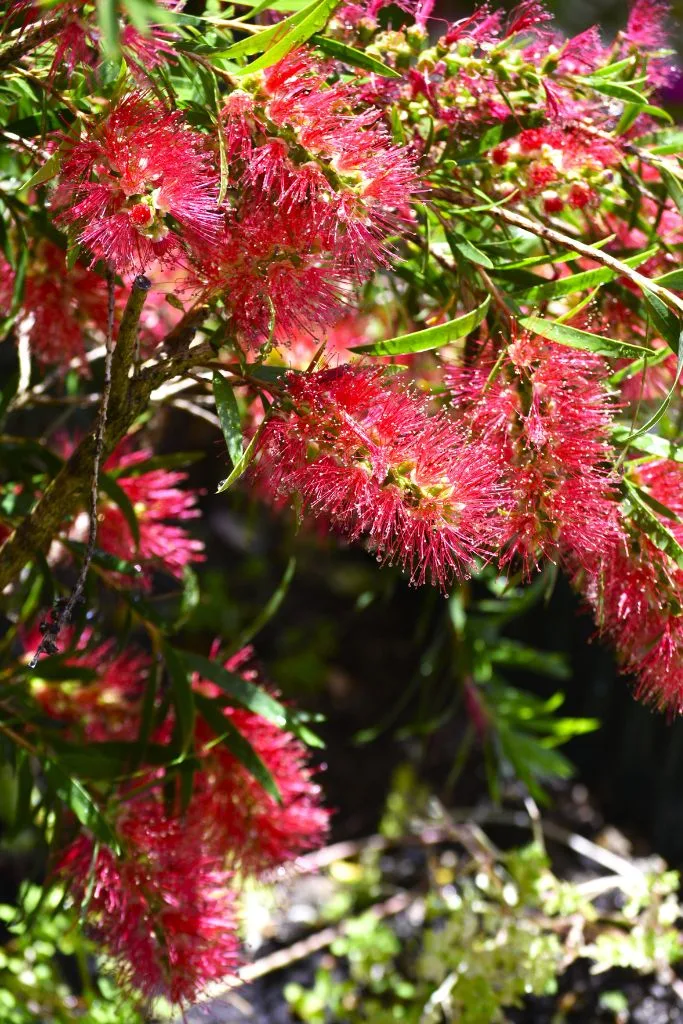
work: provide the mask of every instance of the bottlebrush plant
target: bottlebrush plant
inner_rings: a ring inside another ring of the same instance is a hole
[[[3,594],[0,747],[15,789],[7,834],[31,828],[47,846],[47,883],[62,887],[132,993],[188,1006],[207,986],[237,971],[240,887],[322,842],[329,822],[305,747],[319,742],[304,718],[263,681],[248,641],[269,613],[266,608],[241,644],[227,634],[197,653],[180,633],[198,602],[204,552],[201,496],[188,480],[189,456],[158,447],[165,410],[210,423],[228,453],[214,452],[215,482],[308,528],[362,546],[413,584],[442,590],[461,646],[459,672],[474,736],[512,766],[533,793],[541,775],[565,770],[553,746],[569,735],[546,722],[555,705],[534,704],[539,731],[496,677],[494,665],[528,664],[528,651],[498,636],[499,626],[553,566],[566,572],[641,698],[674,714],[683,710],[683,451],[681,447],[683,136],[657,97],[673,74],[663,2],[635,0],[614,40],[592,29],[568,40],[556,31],[542,2],[526,0],[510,13],[486,2],[470,17],[450,24],[432,16],[432,4],[286,0],[255,5],[173,0],[14,0],[1,9],[0,312],[2,316],[0,590]],[[464,620],[473,579],[499,597],[489,648]]]

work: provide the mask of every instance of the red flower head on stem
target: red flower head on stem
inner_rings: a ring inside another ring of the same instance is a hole
[[[304,510],[324,517],[351,541],[365,535],[379,559],[404,565],[416,585],[428,579],[444,587],[450,575],[467,575],[477,556],[485,556],[496,536],[495,512],[502,497],[499,486],[499,463],[486,444],[468,441],[462,429],[443,414],[429,415],[423,398],[383,379],[382,370],[343,365],[338,369],[288,377],[288,406],[269,421],[262,436],[256,474],[277,501],[285,494],[303,503]]]
[[[137,549],[126,517],[119,506],[109,499],[102,503],[99,514],[98,545],[106,552],[129,561],[140,560],[146,569],[157,566],[174,576],[181,577],[185,566],[204,559],[202,542],[189,536],[185,528],[167,520],[185,521],[199,517],[200,513],[196,506],[198,496],[196,492],[178,486],[186,481],[187,475],[183,472],[160,469],[145,470],[145,463],[154,455],[150,449],[127,451],[120,446],[104,463],[105,472],[114,474],[118,485],[128,498],[136,514],[139,532],[139,542]]]
[[[121,273],[143,271],[155,260],[179,264],[187,253],[216,242],[221,218],[217,209],[218,177],[203,136],[186,126],[181,112],[168,112],[158,103],[135,93],[120,102],[82,138],[68,144],[53,202],[60,224],[75,231],[78,241],[92,253],[93,259],[101,258]]]

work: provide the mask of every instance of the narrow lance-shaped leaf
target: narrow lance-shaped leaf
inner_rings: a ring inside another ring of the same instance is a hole
[[[135,544],[137,548],[140,543],[140,531],[136,513],[134,507],[127,494],[111,475],[102,473],[99,480],[100,488],[106,494],[109,499],[117,505],[125,519],[129,528]]]
[[[255,635],[261,631],[264,627],[278,611],[285,597],[294,574],[296,566],[296,559],[291,557],[286,568],[285,572],[279,585],[267,603],[249,626],[240,635],[238,643],[235,645],[236,649],[240,649],[250,642]]]
[[[592,78],[585,78],[583,81],[599,92],[605,95],[642,106],[647,103],[647,98],[632,87],[632,84],[628,84]],[[644,85],[645,78],[642,82]]]
[[[446,231],[446,236],[449,246],[454,257],[463,259],[476,265],[485,267],[493,270],[494,264],[490,257],[479,249],[472,241],[463,236],[451,231]]]
[[[291,51],[305,42],[313,35],[324,28],[332,13],[338,4],[340,0],[320,0],[300,22],[289,29],[278,41],[273,43],[262,55],[249,65],[234,72],[236,76],[251,74],[266,69],[281,60]]]
[[[651,351],[641,346],[617,339],[596,335],[553,321],[532,316],[520,320],[521,326],[542,337],[566,346],[592,352],[611,358],[637,358],[646,356]]]
[[[637,490],[629,481],[625,479],[624,483],[627,491],[627,512],[637,525],[641,528],[657,547],[671,557],[678,567],[683,569],[683,548],[672,533],[660,520],[656,513],[642,499]]]
[[[233,389],[217,371],[213,373],[213,389],[217,412],[228,451],[233,466],[237,466],[243,454],[243,442],[239,410]]]
[[[490,299],[488,295],[483,302],[475,309],[446,323],[401,336],[367,345],[357,346],[351,350],[355,352],[374,355],[392,355],[413,353],[427,351],[439,348],[469,334],[484,320],[490,304]]]
[[[167,667],[170,680],[172,701],[175,712],[175,723],[182,750],[186,751],[190,748],[194,733],[195,711],[195,695],[192,690],[191,675],[179,653],[167,643],[162,643],[162,652]]]
[[[369,54],[343,43],[338,40],[315,34],[310,41],[324,53],[351,67],[359,68],[389,78],[401,78],[400,73]]]
[[[219,741],[229,749],[236,759],[240,762],[262,787],[269,794],[277,801],[281,802],[281,796],[272,775],[249,741],[241,734],[229,717],[225,715],[217,704],[201,694],[196,694],[197,706],[201,715],[214,731]]]
[[[675,445],[664,438],[651,434],[632,434],[626,425],[617,425],[612,432],[616,443],[621,444],[627,443],[636,450],[660,459],[664,459],[677,462],[683,462],[683,448]]]
[[[320,4],[320,0],[311,0],[311,2],[282,21],[235,43],[223,50],[214,52],[211,56],[234,59],[262,52],[282,38],[293,28],[301,24]]]
[[[644,297],[652,323],[656,330],[667,343],[674,353],[678,355],[680,338],[682,330],[681,322],[674,312],[656,295],[648,291],[644,291]]]
[[[657,410],[639,429],[633,432],[627,440],[625,444],[630,444],[634,439],[640,435],[644,435],[656,425],[662,418],[668,409],[674,395],[678,388],[679,381],[683,372],[683,331],[681,331],[679,338],[677,365],[675,376],[667,394]]]
[[[120,54],[120,45],[119,6],[118,0],[97,0],[97,18],[101,34],[102,46],[109,59],[115,59]]]
[[[120,853],[120,844],[115,833],[98,806],[85,787],[62,766],[56,757],[46,757],[41,759],[45,780],[48,786],[61,801],[69,808],[84,827],[116,853]]]
[[[183,652],[182,656],[186,665],[202,677],[218,685],[235,703],[272,722],[280,728],[287,728],[310,746],[322,746],[319,738],[299,722],[289,710],[267,692],[225,668],[219,663],[192,652]]]
[[[555,281],[544,281],[530,288],[516,290],[514,294],[518,298],[523,297],[525,301],[536,302],[551,300],[601,285],[610,281],[618,276],[618,272],[608,267],[602,267],[575,274],[571,274]],[[636,268],[657,253],[658,247],[654,246],[623,261],[629,267]]]
[[[261,435],[262,435],[266,420],[263,420],[257,431],[247,447],[234,465],[230,474],[219,486],[216,493],[222,493],[229,489],[243,474],[256,454]]]

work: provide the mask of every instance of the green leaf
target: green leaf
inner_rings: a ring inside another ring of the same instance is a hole
[[[683,290],[683,268],[679,268],[659,276],[653,279],[655,283],[668,288],[678,290]]]
[[[197,694],[196,699],[199,712],[216,734],[217,738],[249,772],[269,795],[273,797],[277,802],[281,803],[281,796],[274,779],[270,772],[251,744],[239,731],[229,717],[225,715],[219,706],[214,702],[201,694]]]
[[[28,247],[23,246],[19,252],[15,269],[15,278],[13,286],[10,311],[10,315],[16,314],[21,307],[24,296],[24,290],[29,257],[29,251]]]
[[[531,302],[548,301],[579,291],[592,288],[610,281],[618,276],[618,272],[608,267],[602,267],[570,275],[555,281],[544,281],[531,288],[520,289],[512,293],[518,298],[523,297],[525,301]],[[649,259],[659,251],[659,246],[654,246],[647,250],[622,261],[631,268],[635,268]]]
[[[619,385],[624,379],[629,379],[649,368],[658,365],[666,359],[670,358],[671,354],[668,348],[662,348],[655,350],[648,350],[648,355],[631,362],[627,365],[612,373],[608,381],[609,385],[613,387]]]
[[[667,343],[674,353],[678,355],[682,330],[681,322],[674,312],[657,296],[647,290],[643,294],[653,326]]]
[[[626,503],[631,518],[635,522],[660,550],[664,551],[675,563],[678,567],[683,569],[683,548],[667,527],[662,524],[658,516],[641,497],[636,487],[627,480],[623,480],[627,493]]]
[[[100,30],[103,49],[110,60],[115,60],[120,54],[120,41],[119,8],[118,0],[96,0],[97,14],[97,19]]]
[[[674,119],[668,111],[662,108],[649,104],[647,104],[641,108],[641,114],[646,114],[652,117],[666,122],[672,124],[674,123]]]
[[[137,549],[140,543],[140,531],[136,513],[132,503],[126,493],[113,477],[103,472],[99,479],[100,488],[114,504],[116,504],[124,517],[128,526]]]
[[[296,566],[296,558],[291,556],[280,583],[268,602],[250,625],[240,635],[238,642],[234,645],[234,649],[239,650],[248,644],[256,634],[260,632],[278,611],[285,597],[294,574]]]
[[[116,752],[101,750],[102,744],[90,744],[79,749],[66,744],[59,744],[59,752],[60,765],[71,775],[76,775],[91,781],[110,781],[126,775],[126,761]]]
[[[678,128],[665,128],[654,132],[648,133],[633,140],[634,144],[639,147],[647,147],[649,153],[656,155],[678,155],[683,153],[683,132]]]
[[[632,435],[627,425],[619,424],[612,431],[614,439],[617,444],[627,444],[632,448],[660,459],[664,459],[677,462],[683,462],[683,447],[678,447],[664,438],[648,433]]]
[[[214,370],[213,379],[213,390],[216,408],[229,455],[233,466],[237,466],[243,454],[243,442],[240,415],[233,387],[226,383],[222,375]]]
[[[25,751],[20,749],[17,753],[16,788],[16,793],[13,810],[12,830],[15,834],[28,827],[32,821],[31,806],[31,800],[35,782],[31,760]]]
[[[608,78],[620,73],[624,69],[634,66],[635,61],[635,57],[628,57],[609,64],[592,72],[591,79],[601,79]]]
[[[595,335],[557,322],[535,317],[527,317],[520,321],[522,327],[549,340],[571,347],[588,351],[611,358],[636,358],[647,355],[650,351],[644,347],[616,339]]]
[[[677,208],[679,213],[683,215],[683,188],[678,178],[663,166],[660,163],[657,168],[670,196],[673,200]]]
[[[599,92],[605,95],[622,100],[628,103],[634,103],[641,107],[648,103],[647,98],[631,86],[620,82],[614,82],[595,78],[593,75],[582,79],[582,82],[590,86]]]
[[[46,783],[50,790],[70,809],[81,824],[115,853],[120,854],[121,849],[117,836],[100,809],[85,787],[64,768],[56,756],[40,758]]]
[[[318,737],[305,727],[294,714],[267,692],[225,668],[219,663],[192,652],[183,652],[182,656],[186,664],[191,670],[220,687],[227,696],[238,705],[272,722],[282,729],[288,729],[309,745],[318,747],[322,745]]]
[[[228,490],[243,474],[248,467],[257,452],[258,444],[265,425],[264,419],[257,431],[247,447],[234,465],[230,474],[219,486],[216,493],[222,493]]]
[[[531,672],[561,680],[566,680],[571,677],[571,670],[564,655],[555,652],[543,651],[537,649],[507,638],[500,638],[489,653],[490,660],[494,664],[499,664],[511,668],[525,669]]]
[[[96,548],[92,558],[93,564],[106,571],[138,578],[143,574],[140,566]],[[61,542],[71,551],[84,557],[87,550],[87,545],[78,541],[70,540],[65,538]]]
[[[161,648],[170,679],[172,701],[175,711],[175,725],[179,735],[181,750],[186,751],[190,749],[194,734],[195,712],[195,696],[192,687],[190,674],[180,652],[164,641]]]
[[[42,657],[35,668],[30,668],[29,665],[22,666],[17,673],[25,674],[31,678],[49,682],[76,681],[87,684],[95,681],[99,677],[96,669],[78,665],[70,664],[69,654],[61,655]]]
[[[291,29],[300,25],[320,5],[320,0],[312,0],[304,8],[296,12],[285,19],[255,34],[238,41],[225,49],[214,52],[212,56],[231,59],[232,60],[264,51],[267,47],[282,39]]]
[[[340,0],[318,0],[309,12],[297,24],[292,26],[278,41],[269,46],[263,55],[245,67],[232,73],[237,77],[247,75],[266,69],[279,61],[295,48],[303,44],[313,35],[323,29]],[[277,27],[282,28],[288,19]]]
[[[484,319],[490,304],[490,295],[475,309],[446,323],[427,328],[420,331],[367,345],[352,347],[352,352],[376,355],[394,355],[421,352],[440,348],[472,332]]]
[[[187,564],[183,570],[183,589],[179,613],[173,627],[176,631],[187,622],[199,604],[201,593],[197,573]]]
[[[150,26],[162,23],[173,25],[174,21],[173,11],[162,6],[153,0],[121,0],[124,10],[134,27],[143,35],[150,35]]]
[[[401,74],[378,59],[365,52],[334,39],[316,34],[311,37],[310,42],[323,52],[349,66],[358,68],[390,78],[401,79]]]
[[[651,417],[637,430],[628,438],[626,443],[629,444],[638,436],[645,434],[655,426],[662,418],[666,412],[678,388],[679,381],[683,372],[683,331],[681,331],[677,355],[677,370],[670,388],[667,394],[659,407]]]
[[[21,188],[21,192],[27,192],[39,185],[55,177],[59,172],[62,154],[61,147],[55,151]]]
[[[641,104],[631,103],[626,103],[621,116],[613,133],[618,137],[624,136],[642,113],[644,108]]]
[[[627,482],[635,491],[641,500],[658,515],[679,525],[683,522],[678,514],[669,507],[661,502],[644,488],[627,478]]]
[[[470,240],[451,231],[446,231],[446,237],[452,253],[457,260],[458,256],[468,262],[493,270],[494,264],[490,257],[475,246]]]

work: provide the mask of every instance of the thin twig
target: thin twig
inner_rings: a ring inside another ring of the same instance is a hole
[[[51,21],[44,21],[35,28],[27,32],[20,38],[0,53],[0,71],[13,64],[14,64],[25,55],[61,31],[63,27],[63,18],[59,17]]]
[[[122,387],[121,376],[126,375],[136,335],[136,330],[143,304],[151,283],[146,277],[140,276],[136,278],[123,316],[115,360],[114,355],[114,325],[115,303],[114,273],[109,269],[107,273],[108,307],[103,391],[95,433],[95,444],[90,485],[88,517],[89,527],[87,546],[77,580],[66,603],[56,606],[49,619],[41,623],[42,639],[30,663],[31,669],[36,667],[42,654],[54,654],[58,650],[56,642],[62,629],[70,621],[77,603],[81,600],[94,554],[97,537],[100,470],[103,459],[109,404],[113,382]],[[133,320],[133,330],[124,329]]]
[[[611,269],[621,276],[625,277],[640,289],[655,295],[679,315],[683,317],[683,299],[608,253],[595,247],[586,244],[555,229],[532,220],[503,207],[493,207],[488,211],[490,215],[546,240],[561,245]]]

